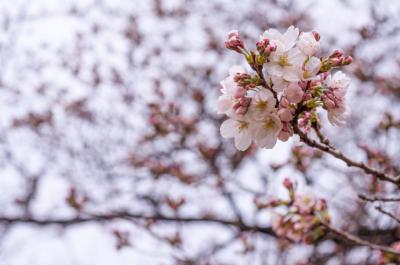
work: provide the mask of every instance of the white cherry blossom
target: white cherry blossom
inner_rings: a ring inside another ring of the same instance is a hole
[[[349,113],[346,106],[345,97],[348,87],[350,83],[350,79],[344,74],[340,70],[332,76],[328,76],[326,82],[328,89],[325,94],[324,102],[328,112],[328,118],[331,124],[341,126],[345,125],[345,121]]]
[[[299,48],[305,55],[310,56],[314,55],[319,52],[320,48],[320,44],[319,41],[317,41],[313,33],[311,32],[302,32],[299,37],[299,39],[297,45]]]
[[[266,89],[260,88],[259,88],[254,92],[248,114],[252,119],[257,120],[261,120],[267,115],[276,109],[275,108],[276,101],[272,92]]]
[[[298,38],[299,34],[299,29],[294,27],[293,25],[288,28],[286,32],[282,34],[278,30],[274,29],[270,29],[264,32],[263,36],[261,37],[266,38],[267,38],[271,40],[277,45],[277,49],[278,49],[282,51],[287,51],[294,47]]]
[[[279,93],[283,91],[292,83],[286,80],[281,76],[271,75],[273,76],[270,76],[273,86],[272,87],[273,90]]]
[[[344,126],[346,123],[346,119],[349,115],[350,113],[346,107],[346,104],[342,104],[341,106],[336,108],[330,109],[328,109],[328,118],[329,122],[333,125],[340,126]]]
[[[301,70],[301,76],[303,80],[309,80],[315,78],[321,67],[322,66],[321,61],[319,58],[312,56],[314,57],[310,57],[305,63]]]
[[[222,137],[227,138],[234,138],[235,147],[239,150],[243,151],[249,148],[251,144],[252,140],[253,130],[252,125],[249,120],[245,119],[229,119],[224,121],[221,125],[220,130]]]
[[[255,128],[254,137],[257,145],[261,147],[271,149],[276,144],[278,137],[279,134],[282,128],[282,124],[281,121],[277,115],[278,114],[268,114],[262,121],[258,122]]]
[[[270,56],[269,61],[267,64],[267,70],[270,76],[277,76],[282,78],[283,80],[291,82],[300,80],[298,73],[299,67],[304,63],[305,57],[303,53],[299,49],[295,47],[299,34],[299,30],[293,26],[290,26],[285,33],[281,33],[275,29],[271,29],[264,32],[263,37],[267,38],[276,45],[276,51],[272,52]]]
[[[284,94],[291,104],[292,103],[296,104],[298,103],[302,100],[304,93],[301,87],[296,83],[291,83],[286,89],[284,92]]]
[[[307,129],[311,115],[321,105],[327,112],[329,121],[334,125],[343,125],[349,112],[346,106],[345,97],[350,79],[340,71],[333,75],[329,75],[332,67],[347,65],[351,62],[351,57],[343,57],[343,52],[338,51],[328,57],[317,57],[316,55],[320,50],[320,35],[316,32],[303,32],[299,35],[299,30],[291,25],[283,34],[275,29],[270,29],[264,32],[257,44],[257,51],[244,54],[249,64],[255,73],[248,75],[243,67],[233,66],[228,77],[221,82],[222,88],[222,94],[218,100],[218,112],[227,115],[229,119],[223,122],[220,129],[221,135],[225,138],[234,138],[236,149],[243,150],[249,148],[253,141],[259,146],[265,148],[272,148],[278,140],[287,141],[294,133],[292,125],[296,121],[302,129]],[[239,37],[236,31],[229,36],[232,45],[227,48],[236,48],[237,43],[233,43]],[[238,74],[247,74],[239,77],[240,82],[244,87],[239,86],[234,77]],[[321,69],[323,63],[328,62],[331,68]],[[255,55],[256,61],[251,60],[250,55]],[[263,71],[263,76],[258,72],[259,70]],[[300,112],[303,116],[296,115]],[[307,104],[315,102],[319,104]],[[345,58],[349,58],[347,63]],[[304,111],[303,106],[307,106]]]
[[[334,88],[342,90],[346,90],[350,83],[350,78],[340,71],[337,71],[332,77],[331,75],[327,77],[326,82],[327,86],[330,88]]]
[[[286,81],[293,82],[299,81],[300,79],[299,71],[304,62],[306,58],[304,54],[300,50],[296,48],[291,49],[287,51],[278,48],[278,49],[270,55],[270,60],[267,64],[267,69],[268,73],[272,76],[277,76],[282,78]]]
[[[239,100],[235,98],[235,96],[239,88],[237,84],[234,80],[234,76],[238,73],[244,73],[246,72],[244,68],[240,66],[236,65],[235,65],[230,68],[228,77],[222,81],[220,83],[222,87],[221,89],[222,95],[218,98],[217,107],[217,112],[220,114],[232,115],[234,113],[233,109],[233,105]]]

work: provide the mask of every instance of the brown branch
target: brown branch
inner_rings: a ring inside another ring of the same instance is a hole
[[[274,97],[276,101],[276,107],[278,106],[279,102],[277,92],[269,85],[264,76],[263,71],[263,66],[252,66],[253,70],[255,70],[258,76],[260,77],[261,81],[261,85],[263,86],[272,92]]]
[[[39,219],[28,217],[14,217],[0,216],[0,224],[6,224],[25,223],[39,226],[56,225],[64,226],[73,225],[91,222],[106,222],[121,219],[132,220],[155,221],[171,223],[212,223],[239,228],[240,231],[252,231],[276,237],[276,236],[271,227],[251,226],[235,220],[219,219],[220,218],[206,216],[202,217],[190,217],[166,216],[161,214],[149,215],[137,214],[125,212],[114,212],[116,213],[104,214],[93,214],[83,217],[67,218]]]
[[[400,186],[399,180],[384,173],[368,166],[362,162],[357,162],[349,158],[342,153],[338,150],[334,148],[318,142],[308,137],[307,134],[302,131],[298,128],[297,124],[293,123],[294,132],[299,136],[302,141],[311,147],[316,148],[335,157],[344,162],[350,167],[355,167],[360,169],[364,171],[365,173],[370,174],[375,176],[381,180],[390,182]]]
[[[182,223],[191,224],[211,223],[236,228],[240,232],[255,232],[274,237],[277,237],[271,227],[254,226],[241,223],[235,220],[221,219],[214,217],[210,217],[206,216],[202,217],[185,217],[167,216],[159,214],[153,215],[136,214],[125,212],[116,212],[109,214],[97,214],[89,215],[84,217],[66,218],[40,219],[29,217],[19,216],[21,217],[12,217],[0,216],[0,224],[10,225],[15,224],[29,224],[39,226],[52,226],[50,225],[67,226],[78,225],[83,223],[98,222],[100,223],[123,219],[128,220],[133,220],[152,221],[168,223]],[[393,250],[390,248],[370,243],[355,236],[334,228],[327,224],[322,224],[334,233],[340,236],[339,240],[349,241],[357,245],[365,245],[375,249],[393,253]],[[372,237],[381,236],[384,238],[395,233],[391,230],[384,230],[380,231],[368,230],[361,230],[358,234]],[[334,239],[328,236],[327,239]],[[399,253],[395,252],[394,254],[398,255]]]
[[[374,208],[383,214],[388,216],[394,220],[398,223],[400,223],[400,219],[393,214],[384,209],[380,206],[377,206]]]
[[[400,198],[398,197],[386,197],[370,196],[363,194],[358,194],[358,197],[363,200],[365,201],[372,202],[380,201],[381,202],[396,202],[400,201]]]
[[[334,149],[334,148],[331,144],[328,138],[325,137],[322,133],[320,129],[320,124],[317,122],[313,122],[312,125],[313,128],[316,133],[317,136],[319,140],[322,144],[324,144],[329,147]]]
[[[323,227],[324,225],[328,230],[346,240],[356,245],[365,246],[366,246],[374,250],[377,250],[395,255],[400,257],[400,252],[399,252],[392,248],[380,245],[378,245],[362,239],[354,235],[347,232],[334,227],[328,223],[322,223]]]

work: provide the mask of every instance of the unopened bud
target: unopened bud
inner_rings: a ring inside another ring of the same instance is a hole
[[[285,142],[289,139],[290,135],[289,132],[283,131],[281,131],[278,136],[278,139],[283,142]]]
[[[276,51],[277,47],[277,45],[276,44],[272,42],[272,43],[269,44],[269,48],[270,52],[272,52]]]
[[[242,51],[244,48],[244,44],[238,32],[239,31],[233,30],[235,31],[231,31],[228,35],[228,39],[225,43],[226,48],[233,50],[239,53],[242,53]]]
[[[344,51],[342,50],[335,50],[329,57],[329,58],[333,58],[342,57],[344,55]]]
[[[327,203],[325,199],[319,199],[316,204],[315,207],[316,210],[319,211],[323,211],[327,209]]]
[[[339,66],[343,64],[344,58],[342,57],[334,57],[329,60],[331,66],[334,67]]]
[[[332,109],[336,107],[336,105],[334,101],[328,98],[324,98],[323,101],[324,105],[326,109]]]
[[[287,98],[286,97],[282,97],[280,101],[279,106],[282,108],[287,108],[289,105],[290,104]]]
[[[288,189],[288,190],[292,190],[293,188],[293,183],[289,178],[285,178],[283,182],[284,187]]]
[[[268,38],[264,38],[262,39],[256,43],[256,46],[259,52],[261,52],[268,46],[269,42],[270,42]]]
[[[283,108],[278,111],[278,115],[281,120],[281,121],[288,122],[292,120],[293,116],[291,112],[286,108]]]
[[[351,56],[348,56],[344,58],[343,65],[348,65],[352,63],[353,59]]]
[[[316,31],[312,31],[312,33],[316,41],[320,41],[320,34]]]

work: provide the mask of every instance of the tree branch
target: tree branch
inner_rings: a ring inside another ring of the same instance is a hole
[[[360,169],[364,171],[365,173],[370,174],[375,176],[381,180],[386,181],[393,183],[398,186],[400,186],[399,180],[386,174],[385,173],[372,168],[367,166],[364,162],[357,162],[349,158],[342,153],[338,150],[330,146],[325,145],[318,142],[308,137],[307,134],[300,130],[296,123],[293,124],[294,132],[299,136],[302,141],[311,147],[316,148],[335,157],[344,162],[350,167],[355,167]]]
[[[358,194],[358,197],[363,200],[365,201],[372,202],[378,201],[383,202],[396,202],[400,201],[400,198],[398,197],[386,197],[370,196],[363,194]]]
[[[379,206],[377,206],[374,208],[383,214],[388,216],[394,220],[398,223],[400,223],[400,219],[395,216],[395,215],[391,213]]]
[[[28,217],[12,217],[0,216],[0,224],[5,224],[24,223],[41,226],[52,225],[58,225],[65,226],[85,223],[90,222],[105,222],[119,219],[153,221],[177,223],[181,222],[184,223],[213,223],[222,225],[235,227],[242,231],[252,231],[277,237],[271,227],[251,226],[235,220],[220,219],[215,217],[210,217],[206,216],[202,217],[189,217],[167,216],[161,214],[149,215],[137,214],[125,212],[114,212],[116,213],[104,214],[93,214],[83,217],[69,218],[39,219]]]
[[[382,251],[384,252],[393,254],[400,257],[400,252],[399,252],[392,248],[375,244],[368,241],[362,239],[354,235],[342,230],[338,229],[334,227],[328,223],[322,223],[322,225],[326,227],[328,230],[346,240],[357,245],[366,246],[372,249]]]

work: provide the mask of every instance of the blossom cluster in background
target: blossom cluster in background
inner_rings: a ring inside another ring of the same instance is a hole
[[[225,44],[227,48],[244,55],[254,74],[248,73],[242,66],[232,66],[228,77],[221,82],[222,87],[220,96],[217,105],[218,113],[226,115],[230,118],[223,122],[220,129],[221,135],[225,138],[234,138],[236,148],[243,151],[249,148],[253,141],[260,147],[271,148],[276,144],[277,140],[286,141],[294,134],[294,125],[306,131],[313,123],[318,122],[317,109],[321,107],[327,111],[329,121],[334,125],[344,125],[347,112],[345,101],[346,91],[350,82],[349,78],[340,71],[331,74],[332,69],[350,64],[353,59],[349,56],[345,56],[343,51],[337,50],[327,57],[319,57],[320,47],[320,35],[316,32],[301,32],[292,25],[283,34],[273,28],[265,31],[256,44],[256,51],[248,50],[237,31],[231,31]]]
[[[276,215],[273,222],[272,227],[277,236],[287,239],[293,242],[299,242],[301,241],[308,244],[311,244],[322,238],[326,234],[326,229],[323,224],[328,224],[330,221],[330,217],[327,208],[327,202],[323,199],[318,199],[309,194],[300,194],[296,193],[294,184],[290,179],[286,178],[283,183],[289,194],[289,200],[273,199],[266,202],[256,201],[256,204],[259,209],[284,207],[287,209],[284,212]]]

